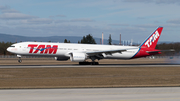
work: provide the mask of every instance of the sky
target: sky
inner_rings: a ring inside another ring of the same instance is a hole
[[[112,40],[119,40],[120,35],[121,33],[122,40],[129,40],[133,39],[134,42],[141,42],[145,40],[156,28],[160,26],[164,27],[159,41],[179,42],[180,36],[180,0],[0,0],[0,33],[14,35],[31,36],[35,37],[39,36],[43,37],[52,36],[78,36],[82,37],[90,34],[94,37],[101,38],[103,32],[105,39],[108,39],[111,33]]]

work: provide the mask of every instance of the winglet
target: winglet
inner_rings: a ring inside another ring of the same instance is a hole
[[[161,34],[163,27],[158,27],[145,41],[139,46],[142,48],[148,48],[155,49],[157,43]]]

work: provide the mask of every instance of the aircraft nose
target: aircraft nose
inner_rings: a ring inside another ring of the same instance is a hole
[[[9,50],[11,50],[9,46],[7,49],[8,52],[12,52]]]

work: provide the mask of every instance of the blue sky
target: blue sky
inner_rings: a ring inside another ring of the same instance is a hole
[[[122,33],[122,40],[129,40],[133,39],[135,43],[136,42],[141,42],[145,40],[147,36],[153,32],[158,26],[164,27],[160,41],[179,42],[180,36],[180,12],[179,14],[180,6],[180,0],[0,0],[0,33],[15,35],[32,36],[84,36],[90,33],[94,37],[101,38],[102,31],[104,34],[104,38],[108,39],[110,33],[113,40],[119,40],[119,34]]]

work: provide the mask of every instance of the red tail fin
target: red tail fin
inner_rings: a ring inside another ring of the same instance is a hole
[[[158,27],[145,41],[139,46],[142,48],[148,48],[155,49],[157,43],[161,34],[163,27]]]

